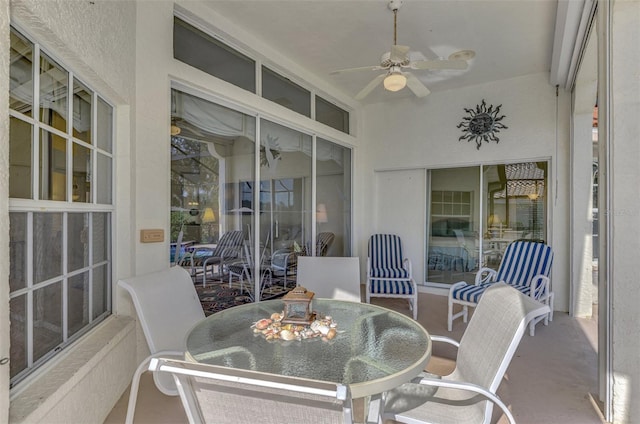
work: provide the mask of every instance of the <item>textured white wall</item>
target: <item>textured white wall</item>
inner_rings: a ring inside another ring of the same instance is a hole
[[[611,2],[612,12],[610,81],[612,90],[611,103],[605,98],[601,103],[606,103],[605,114],[600,118],[602,123],[609,117],[611,122],[609,159],[612,166],[609,170],[611,185],[610,201],[611,209],[604,211],[611,223],[610,246],[612,255],[610,280],[611,296],[610,310],[613,324],[612,342],[613,388],[614,423],[640,423],[640,324],[640,294],[638,274],[638,253],[640,249],[640,198],[639,194],[640,180],[640,141],[640,80],[638,71],[640,67],[640,50],[637,43],[640,38],[640,2],[634,1]]]
[[[569,294],[567,245],[568,195],[568,128],[567,123],[569,95],[561,91],[559,99],[560,121],[558,144],[556,148],[556,103],[555,88],[548,84],[548,74],[536,74],[488,84],[431,94],[423,99],[411,98],[369,105],[364,109],[363,142],[367,147],[362,150],[358,169],[356,199],[359,228],[359,247],[361,254],[366,256],[367,237],[374,230],[366,225],[371,222],[366,216],[372,208],[372,179],[374,170],[403,169],[425,167],[457,167],[482,163],[486,164],[525,159],[550,159],[549,201],[552,206],[548,220],[552,236],[550,243],[554,248],[553,287],[556,294],[556,309],[567,311]],[[458,141],[462,131],[456,127],[466,115],[463,108],[476,107],[484,98],[489,105],[502,105],[501,113],[507,116],[502,122],[509,127],[498,134],[500,143],[486,143],[477,151],[474,142]],[[558,161],[558,193],[556,187],[555,161]],[[422,197],[426,193],[415,193]],[[415,237],[424,237],[416,233]]]

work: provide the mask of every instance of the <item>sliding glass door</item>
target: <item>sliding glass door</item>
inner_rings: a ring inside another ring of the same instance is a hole
[[[431,170],[429,201],[429,234],[427,240],[426,281],[449,284],[459,281],[472,282],[479,268],[486,267],[497,269],[508,244],[516,240],[533,240],[547,242],[547,208],[548,162],[525,162],[482,166]]]

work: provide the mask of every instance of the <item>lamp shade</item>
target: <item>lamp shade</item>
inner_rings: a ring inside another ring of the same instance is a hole
[[[215,214],[212,208],[208,207],[206,208],[205,208],[202,220],[203,223],[208,223],[215,222],[216,219]]]
[[[386,90],[394,92],[403,89],[406,85],[407,80],[405,76],[401,73],[391,73],[385,77],[383,84]]]
[[[321,203],[317,205],[316,214],[316,222],[319,223],[324,223],[328,222],[328,218],[326,206],[324,203]]]

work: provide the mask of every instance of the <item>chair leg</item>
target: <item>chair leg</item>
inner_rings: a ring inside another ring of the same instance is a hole
[[[135,409],[136,405],[139,386],[141,376],[148,368],[152,356],[148,357],[139,365],[134,374],[131,385],[126,417],[125,424],[133,424],[133,420],[135,413]]]

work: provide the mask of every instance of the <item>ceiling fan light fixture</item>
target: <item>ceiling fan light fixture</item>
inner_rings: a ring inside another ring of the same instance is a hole
[[[407,80],[406,76],[401,73],[397,73],[393,72],[386,76],[383,83],[386,90],[394,92],[398,91],[402,89],[406,86]]]

